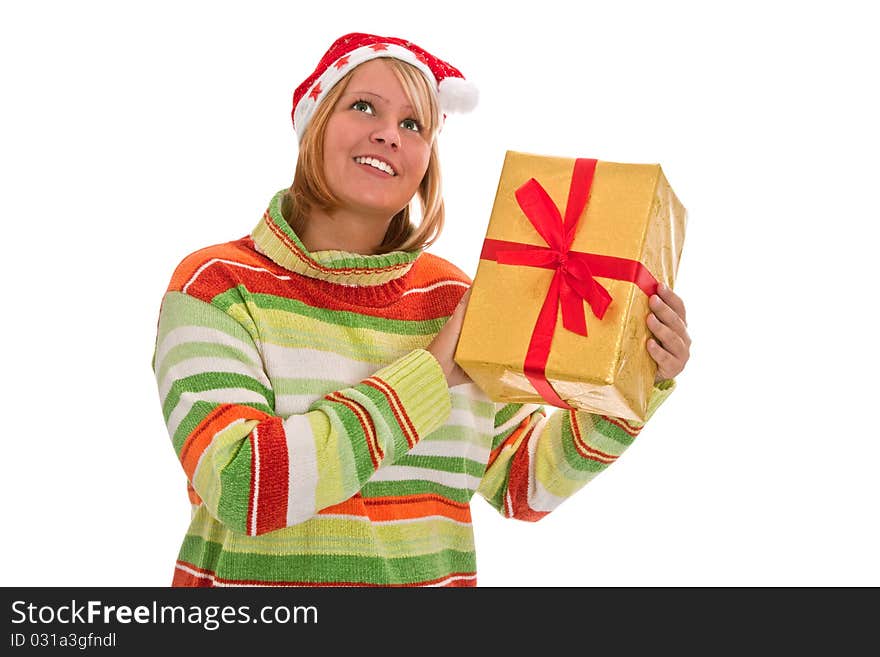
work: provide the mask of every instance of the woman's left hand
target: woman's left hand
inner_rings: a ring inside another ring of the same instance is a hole
[[[662,283],[658,285],[657,294],[650,296],[649,306],[652,311],[647,318],[647,327],[654,337],[647,340],[647,350],[658,366],[655,382],[674,378],[683,370],[689,358],[691,340],[687,332],[685,307],[682,299]]]

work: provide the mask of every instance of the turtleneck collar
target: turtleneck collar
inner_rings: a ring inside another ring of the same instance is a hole
[[[257,250],[285,269],[313,278],[332,283],[350,286],[379,286],[397,280],[408,272],[422,251],[395,251],[384,254],[366,255],[337,250],[309,252],[282,215],[281,208],[282,199],[287,190],[283,189],[274,195],[262,218],[251,234]]]

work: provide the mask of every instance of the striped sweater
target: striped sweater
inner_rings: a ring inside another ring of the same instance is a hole
[[[454,310],[471,281],[459,268],[432,254],[420,251],[365,255],[336,251],[308,252],[280,213],[281,192],[275,195],[251,236],[194,252],[177,266],[161,304],[153,364],[167,430],[185,474],[193,514],[176,562],[172,586],[286,585],[475,586],[476,560],[469,504],[476,491],[505,517],[534,521],[546,515],[610,464],[633,442],[642,425],[610,417],[553,408],[549,417],[542,404],[494,403],[471,382],[449,388],[438,361],[425,349]],[[651,414],[675,386],[671,380],[653,389],[649,410]]]

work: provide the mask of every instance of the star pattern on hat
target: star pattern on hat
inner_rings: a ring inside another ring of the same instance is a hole
[[[469,112],[477,103],[477,90],[456,68],[409,41],[393,37],[385,37],[362,33],[351,33],[337,39],[320,60],[314,72],[294,90],[291,115],[298,138],[301,139],[319,102],[345,75],[350,69],[374,58],[389,57],[403,61],[418,68],[425,77],[437,97],[444,121],[448,111],[459,113]],[[456,84],[447,84],[455,79]]]

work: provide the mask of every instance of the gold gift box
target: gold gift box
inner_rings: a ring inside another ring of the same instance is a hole
[[[560,399],[575,409],[645,422],[648,404],[657,366],[647,350],[648,295],[632,282],[597,276],[593,278],[611,294],[612,300],[601,320],[596,317],[587,303],[580,302],[585,312],[587,337],[564,328],[559,307],[544,376]],[[523,371],[531,336],[554,274],[553,269],[500,263],[480,258],[454,359],[492,401],[546,403]],[[587,207],[581,214],[570,250],[634,260],[644,265],[657,281],[673,287],[681,253],[687,214],[657,164],[631,164],[597,161]],[[485,239],[548,247],[545,241],[520,208],[514,192],[532,177],[543,187],[564,217],[575,159],[536,155],[507,151]]]

